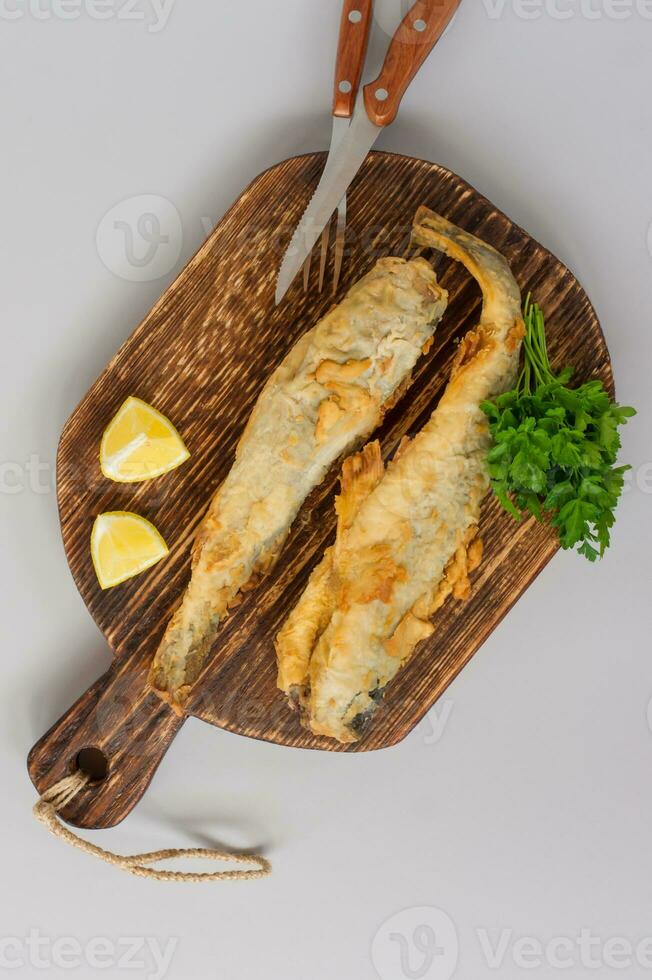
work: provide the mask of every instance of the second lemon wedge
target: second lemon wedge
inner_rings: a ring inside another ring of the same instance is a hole
[[[100,450],[100,464],[103,475],[114,481],[124,483],[142,482],[164,474],[185,462],[190,455],[180,435],[169,420],[149,404],[131,395],[122,405],[104,432]]]
[[[104,590],[118,585],[151,567],[168,554],[168,547],[157,529],[147,520],[139,515],[128,512],[109,512],[98,515],[93,527],[91,537],[91,556],[100,586]]]

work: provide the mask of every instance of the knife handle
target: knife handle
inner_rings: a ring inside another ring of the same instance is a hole
[[[402,22],[393,38],[380,74],[376,80],[365,86],[364,91],[365,108],[370,119],[376,126],[385,127],[394,121],[402,99],[414,77],[444,32],[462,0],[417,0]]]
[[[348,118],[352,117],[365,61],[373,13],[373,0],[344,0],[339,37],[332,112],[334,116]]]

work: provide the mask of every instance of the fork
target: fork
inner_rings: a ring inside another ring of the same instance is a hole
[[[332,110],[333,122],[330,153],[334,152],[347,130],[354,110],[365,61],[373,11],[373,0],[344,0],[340,28],[336,66]],[[343,262],[347,216],[347,200],[345,195],[338,207],[334,251],[333,276],[333,295],[337,291]],[[331,234],[332,219],[325,226],[321,236],[318,291],[323,292]],[[303,269],[303,283],[304,293],[308,291],[312,256],[312,252],[306,259]]]

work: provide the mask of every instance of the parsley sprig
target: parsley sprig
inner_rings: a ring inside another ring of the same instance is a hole
[[[538,305],[528,295],[524,310],[526,333],[524,341],[524,365],[515,389],[481,405],[489,420],[493,446],[487,455],[493,490],[505,509],[519,521],[527,513],[557,528],[562,548],[576,549],[591,562],[602,556],[610,543],[610,531],[615,521],[614,512],[624,486],[624,475],[630,466],[614,466],[621,443],[618,429],[636,414],[636,410],[613,403],[600,380],[590,381],[576,388],[567,387],[573,372],[567,367],[558,375],[553,374],[548,355],[544,317]]]

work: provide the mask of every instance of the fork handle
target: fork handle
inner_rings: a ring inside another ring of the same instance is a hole
[[[373,13],[373,0],[344,0],[340,29],[335,77],[332,115],[347,118],[352,117],[365,61]]]
[[[377,126],[386,126],[394,121],[402,99],[414,77],[444,32],[462,0],[417,0],[402,22],[393,38],[380,74],[376,80],[365,86],[364,91],[365,106],[370,120]]]

